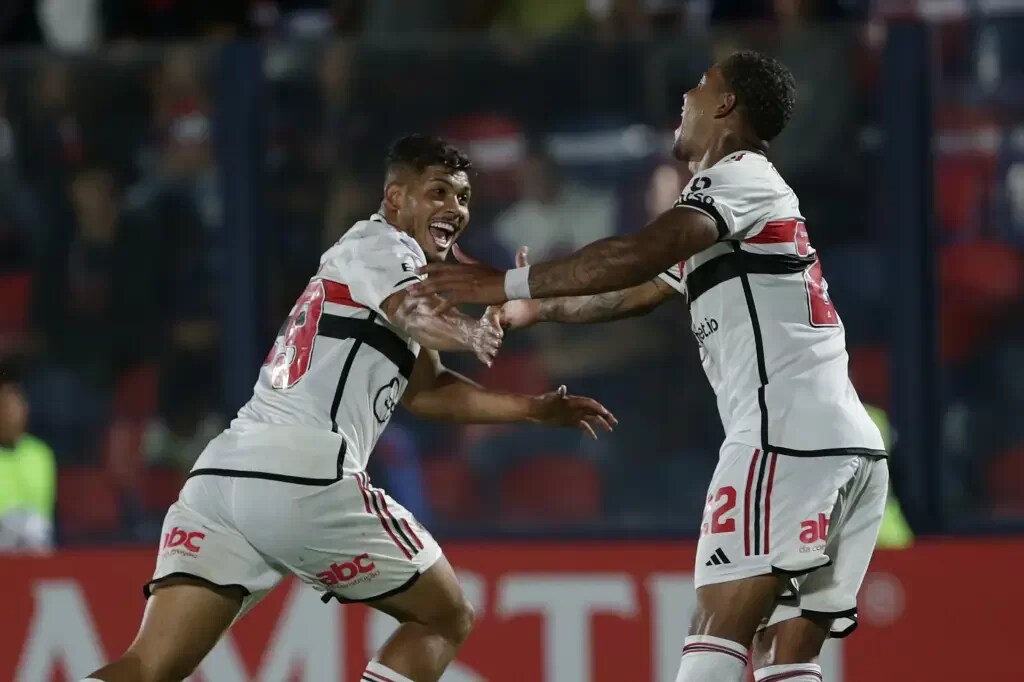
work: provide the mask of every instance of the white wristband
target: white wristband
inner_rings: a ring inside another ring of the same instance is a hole
[[[504,288],[508,300],[527,299],[531,298],[529,279],[530,265],[509,270],[505,273]]]

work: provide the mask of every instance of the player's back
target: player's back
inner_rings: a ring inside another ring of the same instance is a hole
[[[380,306],[387,297],[417,281],[416,269],[426,260],[418,244],[377,216],[356,224],[321,257],[320,266],[292,308],[260,370],[253,396],[222,436],[217,451],[231,450],[234,464],[225,464],[223,454],[217,454],[217,467],[230,466],[304,477],[331,478],[361,470],[405,389],[419,350],[418,344],[388,322]],[[196,467],[213,466],[201,458]]]
[[[676,204],[703,211],[716,222],[720,241],[662,277],[688,296],[694,334],[699,344],[702,362],[716,395],[728,438],[758,445],[774,452],[808,453],[834,449],[882,454],[881,437],[864,410],[848,377],[844,329],[827,290],[817,253],[811,245],[797,197],[768,160],[758,153],[742,152],[727,157],[695,176]]]

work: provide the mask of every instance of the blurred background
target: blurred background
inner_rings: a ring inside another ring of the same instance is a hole
[[[475,161],[473,219],[461,245],[477,258],[506,267],[521,244],[537,263],[609,235],[635,230],[672,203],[689,177],[667,154],[683,96],[710,63],[741,48],[777,55],[794,71],[800,93],[796,115],[769,155],[797,193],[847,333],[852,381],[891,444],[893,493],[880,545],[946,567],[975,550],[932,556],[932,538],[984,536],[1009,548],[1024,527],[1024,40],[1024,1],[1006,0],[6,0],[0,6],[0,549],[143,547],[147,566],[165,513],[197,455],[247,399],[275,331],[316,267],[320,253],[379,204],[385,148],[397,136],[416,131],[444,134]],[[723,434],[681,301],[643,318],[592,327],[543,326],[509,336],[493,369],[452,355],[450,364],[492,388],[534,393],[565,383],[576,393],[595,396],[615,411],[621,423],[614,436],[590,443],[573,432],[524,427],[454,427],[396,415],[371,460],[371,475],[444,540],[679,541],[696,537],[705,493]],[[891,584],[874,603],[891,608],[902,598]],[[900,577],[901,558],[883,553],[882,563]]]
[[[440,133],[463,147],[476,162],[473,220],[462,246],[484,261],[507,266],[520,244],[539,262],[612,234],[634,230],[670,204],[688,177],[667,153],[683,95],[709,63],[739,48],[756,48],[781,58],[796,74],[800,99],[794,120],[772,149],[772,159],[797,192],[847,331],[854,385],[892,439],[894,489],[912,529],[922,534],[1024,527],[1024,330],[1024,43],[1024,15],[1016,3],[861,2],[854,0],[223,0],[6,0],[0,16],[0,352],[6,369],[6,444],[31,433],[36,482],[0,494],[0,509],[35,508],[50,524],[49,542],[66,545],[149,542],[196,456],[246,399],[275,331],[328,245],[379,204],[383,153],[391,139],[414,130]],[[453,365],[493,388],[536,393],[561,383],[606,402],[622,421],[617,434],[592,444],[571,433],[524,427],[456,428],[397,415],[374,455],[371,473],[442,536],[559,533],[607,536],[694,535],[722,432],[690,335],[686,307],[680,302],[637,320],[591,327],[545,326],[510,336],[493,370],[453,356]]]

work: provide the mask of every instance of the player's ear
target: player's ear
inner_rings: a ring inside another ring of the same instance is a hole
[[[737,100],[734,93],[726,91],[719,96],[719,101],[714,114],[716,118],[723,118],[728,115],[736,108]]]
[[[384,198],[385,207],[392,211],[398,211],[404,204],[406,188],[403,183],[394,182],[390,182],[385,185]]]

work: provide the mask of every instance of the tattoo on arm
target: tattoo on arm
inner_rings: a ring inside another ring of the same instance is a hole
[[[392,323],[402,329],[420,344],[428,348],[444,351],[473,350],[473,334],[478,322],[472,318],[452,308],[439,315],[435,314],[431,304],[436,302],[405,295],[405,292],[399,292],[386,301],[384,307]]]
[[[718,232],[713,220],[705,214],[682,206],[665,211],[642,229],[628,235],[599,240],[562,259],[535,265],[531,268],[529,282],[533,298],[595,294],[629,288],[655,277],[669,267],[712,245],[718,238]]]
[[[543,321],[554,321],[566,323],[592,323],[616,320],[645,314],[656,307],[667,298],[676,292],[659,278],[632,288],[588,296],[564,297],[545,299],[540,300],[539,319]]]

